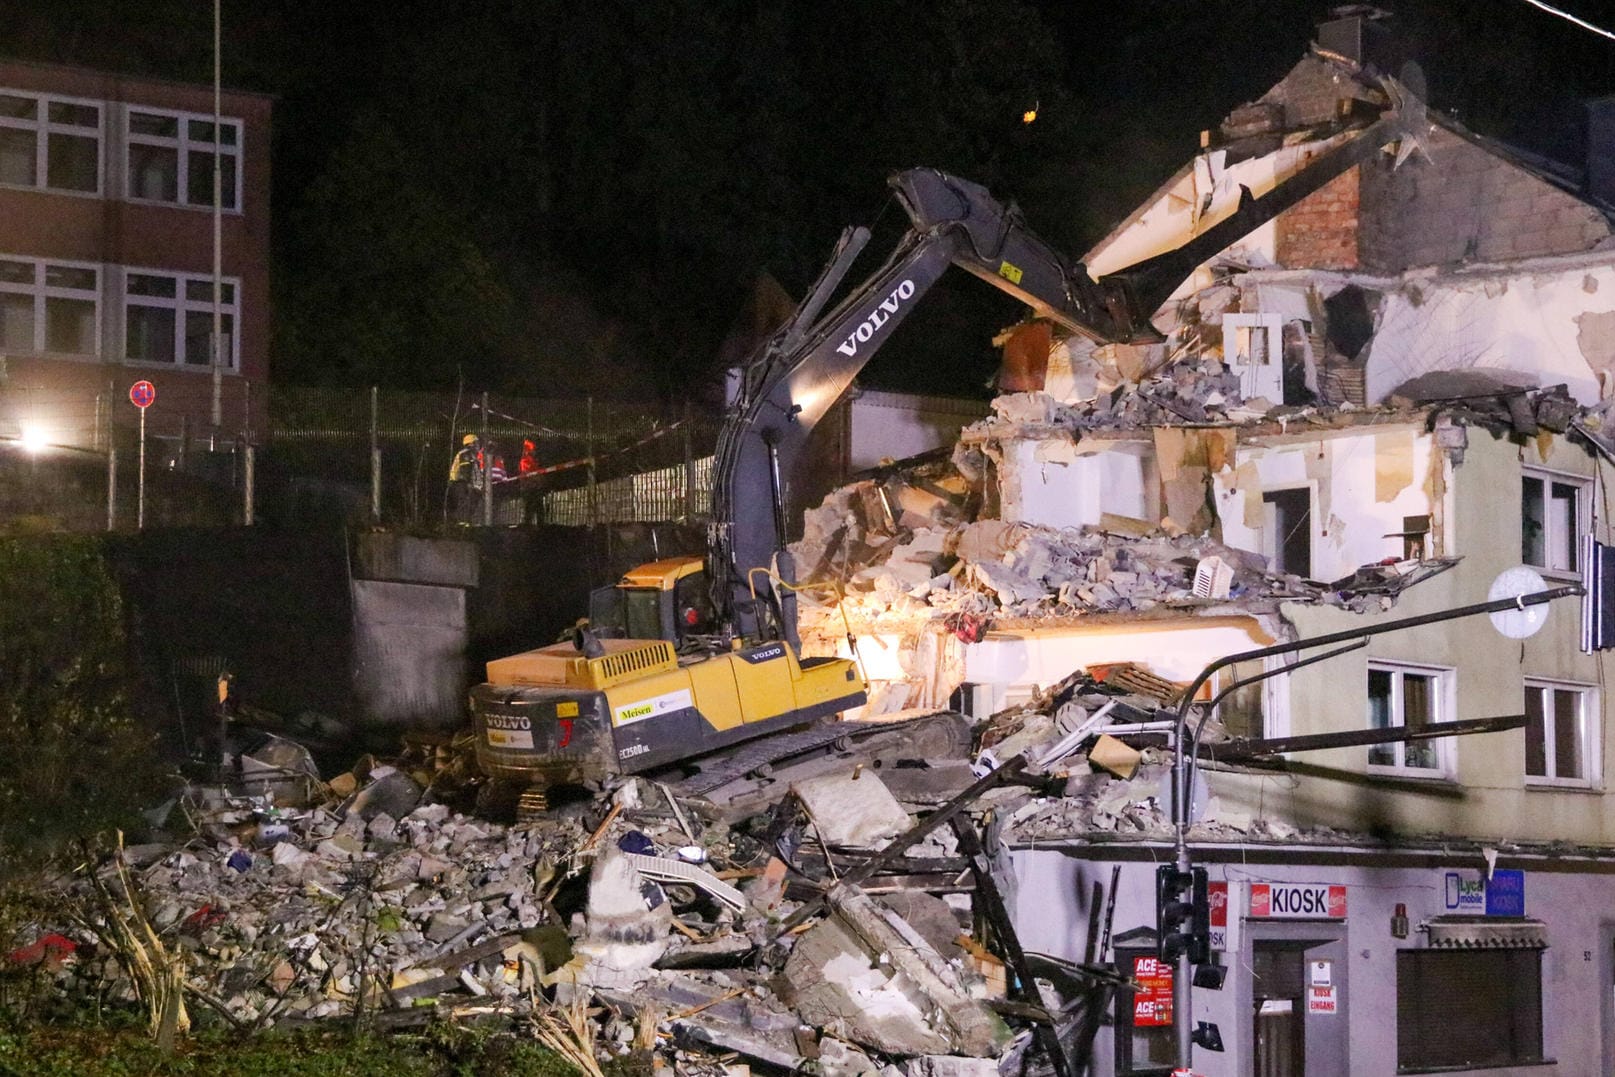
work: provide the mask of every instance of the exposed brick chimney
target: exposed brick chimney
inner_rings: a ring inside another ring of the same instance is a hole
[[[1275,222],[1275,255],[1280,265],[1294,269],[1354,269],[1360,266],[1359,238],[1360,206],[1359,168],[1352,168],[1280,215]]]
[[[1390,13],[1368,4],[1352,4],[1331,9],[1329,20],[1318,25],[1317,42],[1320,48],[1356,64],[1363,69],[1394,75],[1398,74],[1405,59],[1400,45],[1388,25]]]

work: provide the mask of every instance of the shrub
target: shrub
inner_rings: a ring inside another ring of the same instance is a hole
[[[75,840],[137,821],[137,809],[149,805],[162,786],[163,772],[150,731],[141,728],[131,710],[131,672],[121,597],[95,536],[53,535],[24,538],[0,538],[0,879],[13,873],[17,859],[38,862]]]

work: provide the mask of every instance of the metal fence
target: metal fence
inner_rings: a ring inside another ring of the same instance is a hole
[[[710,499],[713,457],[707,456],[690,462],[689,466],[679,464],[596,483],[592,489],[587,486],[551,493],[543,497],[540,522],[565,525],[586,525],[597,522],[656,522],[689,520],[706,514]]]
[[[267,448],[274,479],[295,498],[319,497],[378,522],[406,526],[440,524],[460,509],[461,522],[591,524],[683,520],[705,514],[719,418],[694,408],[597,401],[512,397],[480,393],[426,393],[371,389],[274,388],[270,394]],[[492,483],[490,498],[465,510],[448,502],[448,472],[466,434],[478,435],[490,465],[497,460],[507,478]],[[519,462],[528,443],[534,470],[523,475]]]
[[[266,421],[251,438],[214,436],[174,414],[158,416],[147,432],[143,481],[133,407],[107,389],[49,389],[0,380],[0,531],[17,522],[71,530],[263,522],[299,528],[330,520],[430,528],[450,522],[447,472],[465,434],[474,433],[509,477],[458,510],[458,523],[578,525],[697,520],[707,512],[719,416],[694,407],[371,389],[271,388]],[[519,463],[528,442],[533,471],[523,474]]]

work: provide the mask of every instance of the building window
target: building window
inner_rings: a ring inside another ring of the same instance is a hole
[[[1417,729],[1446,720],[1451,682],[1451,671],[1370,662],[1368,670],[1368,720],[1371,729]],[[1369,768],[1423,776],[1439,776],[1449,769],[1446,739],[1397,741],[1369,746]]]
[[[1587,687],[1543,682],[1527,682],[1525,687],[1526,739],[1526,776],[1537,782],[1586,786],[1592,781],[1592,768],[1597,757],[1596,732],[1598,711],[1593,690]]]
[[[1576,477],[1527,469],[1522,475],[1522,559],[1524,563],[1554,573],[1573,575],[1579,572],[1578,541],[1580,534],[1587,529],[1585,517],[1589,504],[1587,481]]]
[[[1540,949],[1458,950],[1423,949],[1397,951],[1397,1033],[1398,1073],[1534,1064],[1543,1062]]]
[[[131,270],[124,276],[125,352],[130,360],[206,367],[210,365],[213,310],[213,284],[212,277]],[[226,368],[238,369],[239,359],[236,327],[238,320],[238,282],[228,278],[221,282],[221,350]]]
[[[1264,519],[1264,553],[1269,557],[1273,572],[1309,578],[1312,574],[1311,553],[1311,490],[1306,487],[1265,491],[1262,496]]]
[[[127,198],[203,207],[213,206],[214,122],[210,115],[131,108],[127,114]],[[241,122],[236,120],[222,120],[217,131],[222,208],[234,210],[239,206],[241,177]]]
[[[91,265],[0,257],[0,347],[8,354],[30,354],[51,353],[92,356],[99,353],[99,268]]]
[[[0,184],[91,194],[100,193],[101,109],[98,103],[0,90]]]

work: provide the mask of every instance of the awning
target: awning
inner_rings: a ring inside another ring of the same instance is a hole
[[[1429,943],[1432,948],[1455,949],[1542,949],[1548,947],[1546,924],[1537,919],[1520,917],[1438,916],[1428,922]]]

